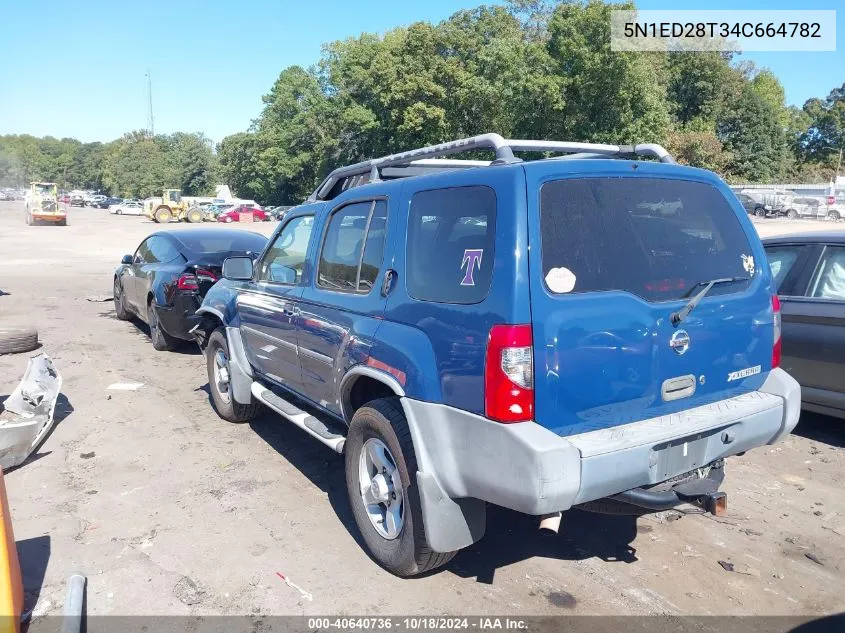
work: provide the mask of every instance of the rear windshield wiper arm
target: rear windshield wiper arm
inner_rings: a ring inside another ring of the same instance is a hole
[[[676,326],[681,323],[716,284],[744,281],[748,281],[751,277],[730,277],[726,278],[720,278],[704,282],[697,283],[694,287],[699,285],[706,284],[704,288],[689,301],[681,310],[674,312],[670,315],[670,320],[672,325]]]

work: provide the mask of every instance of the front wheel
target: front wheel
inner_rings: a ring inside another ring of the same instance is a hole
[[[759,218],[765,218],[766,216],[766,212],[764,208],[763,207],[759,207],[754,210],[754,215]]]
[[[400,577],[414,576],[444,565],[453,558],[456,552],[437,553],[432,550],[427,541],[416,479],[417,465],[414,447],[409,428],[400,404],[396,398],[383,398],[368,403],[356,411],[351,422],[344,449],[347,491],[356,523],[371,556],[384,568]]]
[[[153,218],[157,223],[167,223],[171,221],[173,215],[171,211],[168,207],[159,207],[155,212]]]
[[[834,221],[838,221],[841,217],[839,212],[835,210],[833,210],[829,212],[828,217],[829,219]]]
[[[113,293],[115,310],[116,315],[119,320],[127,321],[131,319],[131,315],[126,307],[125,298],[120,280],[115,276]]]
[[[230,354],[224,329],[222,327],[215,330],[210,337],[206,350],[206,357],[209,388],[213,406],[220,417],[228,421],[238,423],[248,422],[254,418],[258,412],[259,403],[252,398],[249,404],[237,403],[232,394],[230,367]]]
[[[798,214],[796,210],[792,209],[791,209],[787,211],[786,216],[788,219],[793,220],[798,218]]]
[[[187,214],[187,219],[189,223],[197,223],[202,222],[202,212],[198,210],[189,210]]]

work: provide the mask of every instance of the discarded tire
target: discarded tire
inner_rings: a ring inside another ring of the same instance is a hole
[[[36,329],[29,327],[18,327],[0,326],[0,354],[5,354],[31,351],[38,346],[38,335]]]

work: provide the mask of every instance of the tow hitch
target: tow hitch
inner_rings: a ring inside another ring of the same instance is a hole
[[[706,476],[687,480],[675,485],[668,489],[657,490],[653,488],[637,488],[614,495],[611,498],[631,505],[655,511],[669,510],[683,503],[689,503],[695,505],[716,516],[725,516],[727,512],[727,493],[718,490],[724,478],[723,461],[711,465],[709,472]]]

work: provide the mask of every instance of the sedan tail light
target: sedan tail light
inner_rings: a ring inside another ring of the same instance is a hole
[[[200,282],[215,283],[219,277],[207,269],[197,268],[195,273],[191,273],[187,272],[182,274],[177,280],[177,290],[185,292],[198,292]]]

